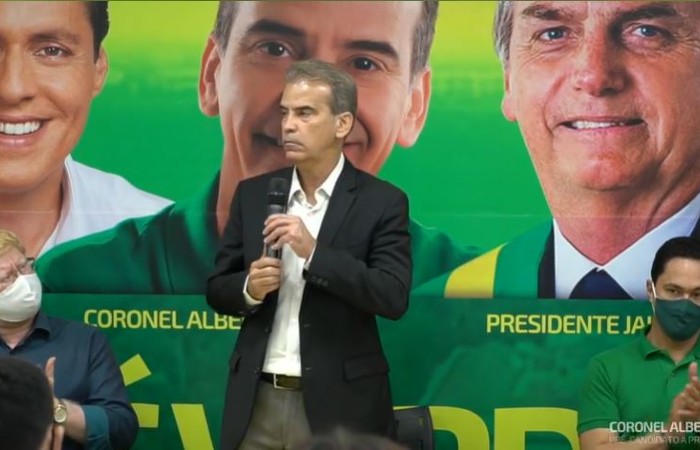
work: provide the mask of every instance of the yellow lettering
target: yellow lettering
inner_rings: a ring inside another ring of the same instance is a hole
[[[465,450],[490,450],[490,445],[489,432],[485,424],[478,415],[468,410],[454,407],[442,406],[430,406],[430,410],[434,429],[447,431],[451,433],[455,436],[457,443],[457,448]]]
[[[202,329],[201,317],[199,316],[198,311],[192,311],[189,316],[186,327],[188,329],[196,328],[197,329]]]
[[[560,316],[553,315],[549,315],[547,318],[547,327],[548,333],[553,334],[557,334],[561,333],[562,325],[562,321]]]
[[[201,313],[203,317],[202,320],[203,325],[203,329],[208,330],[212,330],[215,328],[214,327],[210,321],[208,320],[210,316],[209,315],[207,311],[206,311],[201,312]]]
[[[619,334],[619,316],[609,316],[607,322],[607,329],[606,327],[607,334]]]
[[[635,334],[645,328],[647,324],[644,319],[646,319],[642,316],[635,316],[633,320],[633,322],[631,326],[630,334]]]
[[[513,333],[514,333],[514,322],[515,318],[514,315],[510,314],[503,314],[501,317],[501,326],[500,330],[501,334],[507,332],[504,330],[508,329],[508,332]]]
[[[97,315],[97,310],[91,309],[85,310],[83,322],[88,325],[97,326],[97,322],[93,322],[93,321],[92,317]]]
[[[569,442],[573,450],[579,450],[579,444],[576,429],[577,414],[574,410],[559,408],[496,408],[495,413],[495,427],[494,444],[495,450],[525,450],[525,432],[553,432],[564,436]]]
[[[495,314],[489,313],[486,317],[486,333],[491,333],[493,328],[498,326],[500,322],[500,316],[499,314]]]
[[[184,450],[214,450],[204,410],[203,405],[199,404],[172,404],[173,414],[174,412],[177,427],[181,438]]]
[[[120,328],[127,329],[127,313],[125,310],[121,310],[117,309],[112,312],[112,319],[114,328]]]
[[[538,315],[529,315],[528,318],[528,322],[531,328],[530,329],[530,333],[537,334],[543,333],[542,326],[542,316]]]

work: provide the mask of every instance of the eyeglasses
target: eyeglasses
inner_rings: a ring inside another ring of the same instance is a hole
[[[11,263],[9,265],[0,267],[0,290],[4,289],[15,281],[19,275],[28,275],[34,273],[35,258],[29,257],[19,264]]]

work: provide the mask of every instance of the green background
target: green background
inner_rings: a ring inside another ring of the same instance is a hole
[[[453,430],[438,432],[438,448],[449,450],[529,450],[573,448],[558,432],[529,432],[523,440],[513,423],[497,423],[496,416],[517,409],[533,419],[542,415],[517,408],[564,408],[560,415],[567,432],[575,434],[575,409],[585,366],[593,354],[631,338],[623,335],[486,334],[484,317],[490,312],[557,313],[647,315],[646,303],[514,301],[468,301],[413,297],[408,315],[397,323],[381,322],[383,340],[392,370],[392,385],[397,405],[427,404],[434,408],[459,408],[463,416],[477,419],[476,427],[451,419],[444,409],[433,409],[437,423]],[[427,123],[416,146],[409,149],[396,148],[379,175],[402,187],[410,196],[412,217],[423,224],[439,228],[460,242],[488,248],[501,244],[551,217],[517,126],[506,121],[501,114],[502,71],[490,40],[495,2],[447,2],[441,2],[435,41],[430,60],[433,71],[432,95]],[[138,187],[180,201],[201,190],[221,165],[222,142],[218,118],[207,118],[198,111],[197,84],[201,55],[215,16],[216,2],[110,2],[111,26],[105,45],[111,63],[107,84],[93,105],[88,127],[74,156],[88,165],[124,176]],[[121,363],[140,353],[153,374],[128,387],[133,402],[159,405],[159,428],[141,430],[136,449],[210,450],[206,442],[184,444],[171,408],[172,403],[203,405],[213,442],[219,434],[228,356],[235,339],[236,331],[106,330]],[[149,309],[208,310],[202,297],[46,296],[47,312],[82,321],[86,308]],[[487,428],[486,443],[478,437],[480,422]]]
[[[650,310],[648,302],[515,300],[455,300],[414,296],[407,314],[398,322],[380,320],[383,345],[388,358],[395,405],[430,405],[437,432],[438,450],[578,450],[576,435],[576,413],[580,389],[589,359],[601,351],[632,339],[631,335],[599,333],[512,333],[486,328],[488,314],[527,314],[620,316],[621,332],[627,317],[638,317],[646,321]],[[139,354],[152,373],[127,387],[132,403],[158,405],[158,428],[142,428],[137,439],[136,450],[211,450],[219,435],[228,360],[237,332],[233,330],[124,329],[106,325],[105,331],[121,364]],[[162,296],[58,295],[45,295],[46,313],[95,324],[94,314],[86,319],[85,311],[92,309],[106,310],[177,311],[181,324],[192,310],[210,314],[203,296]],[[205,439],[197,441],[177,428],[172,404],[202,405],[209,429]],[[543,411],[530,408],[558,408],[553,422],[537,431],[536,423],[544,416]],[[478,419],[473,423],[456,420],[461,416],[444,414],[448,408],[458,408],[457,413]],[[496,415],[517,412],[520,420],[498,421]],[[570,443],[563,436],[567,434],[574,440]],[[485,432],[479,437],[480,426]]]
[[[433,72],[432,95],[427,123],[416,146],[408,149],[396,147],[379,175],[403,188],[410,196],[412,217],[423,224],[441,229],[460,242],[489,248],[502,243],[551,217],[516,124],[507,122],[501,114],[502,76],[500,64],[493,49],[491,31],[495,2],[446,2],[440,3],[436,35],[430,61]],[[110,3],[111,28],[104,44],[111,62],[108,79],[103,91],[94,102],[86,132],[74,155],[81,162],[122,175],[139,187],[175,200],[183,199],[202,188],[219,168],[223,145],[218,118],[207,118],[199,112],[197,101],[197,84],[201,57],[207,37],[213,25],[217,3],[205,1],[176,2],[114,1]]]

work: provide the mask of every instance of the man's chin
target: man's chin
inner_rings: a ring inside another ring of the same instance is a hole
[[[306,154],[302,151],[301,151],[294,149],[286,149],[285,152],[285,159],[291,163],[296,163],[302,161],[306,159]]]
[[[624,168],[606,167],[595,166],[591,165],[590,167],[580,168],[572,173],[568,179],[569,183],[587,191],[600,193],[607,192],[611,193],[627,189],[633,186],[638,185],[642,182],[640,174]]]

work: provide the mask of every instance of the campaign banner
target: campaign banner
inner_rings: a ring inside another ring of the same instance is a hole
[[[426,405],[430,406],[439,450],[578,450],[576,424],[579,393],[589,358],[602,351],[635,338],[649,322],[650,306],[646,302],[511,300],[494,301],[413,297],[408,313],[399,321],[380,320],[382,342],[391,368],[390,375],[395,406]],[[58,295],[46,295],[45,309],[48,313],[90,324],[106,332],[121,366],[130,398],[139,417],[140,429],[135,449],[210,450],[217,449],[229,357],[238,334],[240,319],[214,314],[201,296],[126,296]]]

